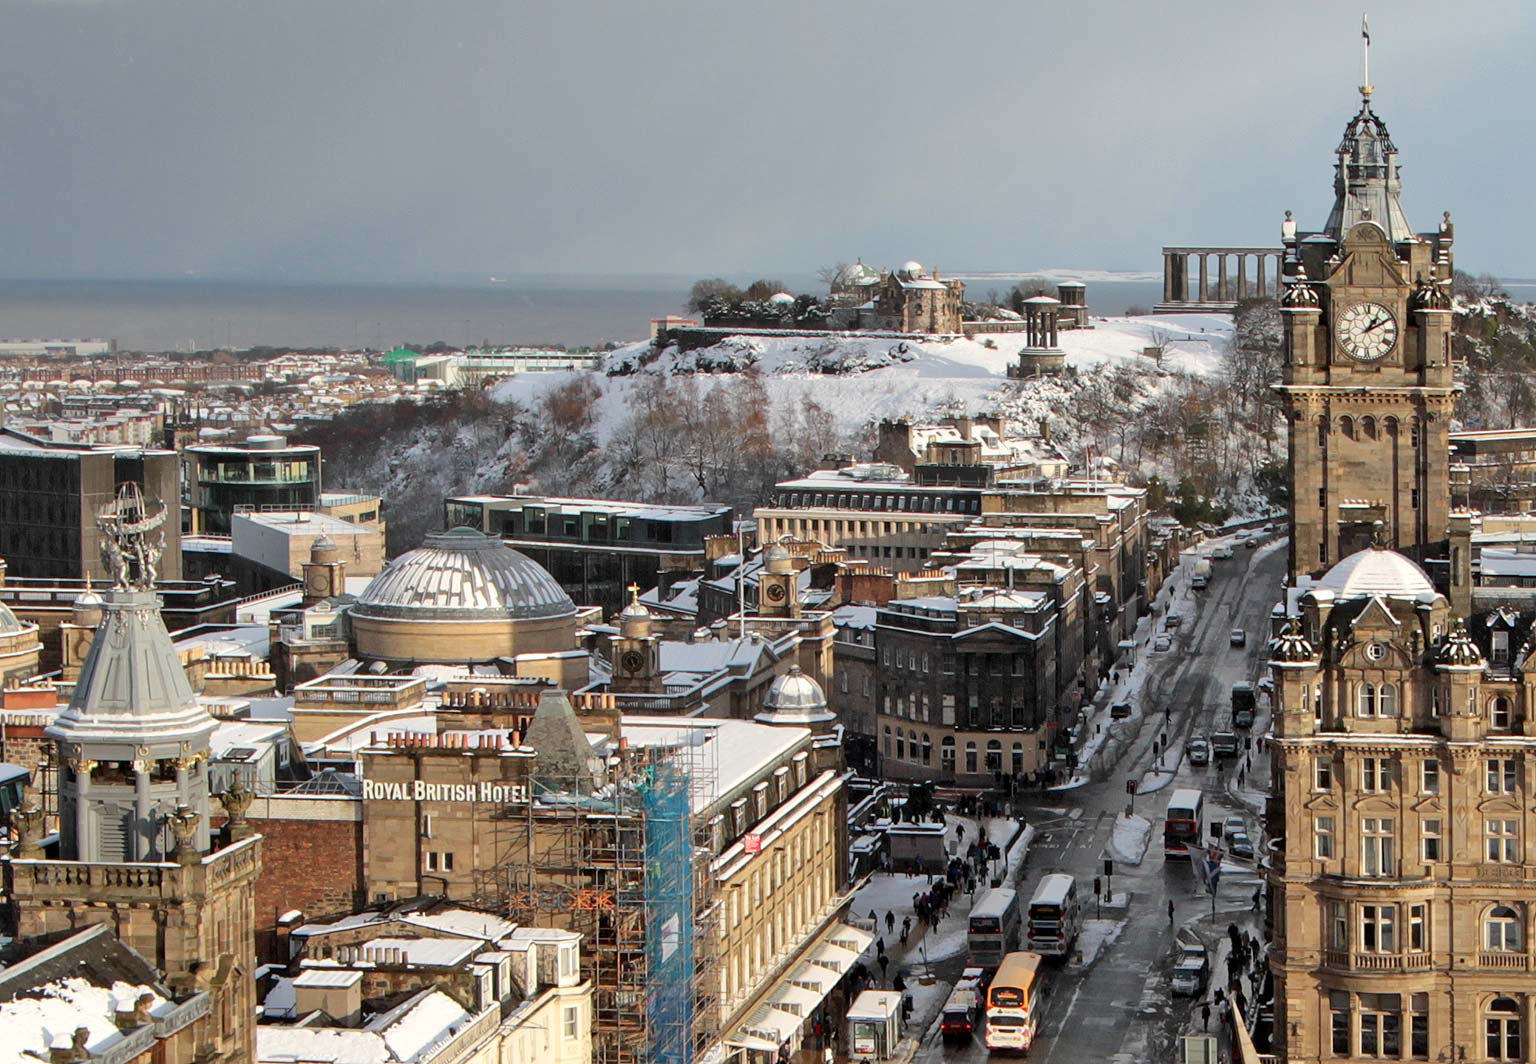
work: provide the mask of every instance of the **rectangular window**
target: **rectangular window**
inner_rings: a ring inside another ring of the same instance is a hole
[[[1427,939],[1427,906],[1423,904],[1408,905],[1408,948],[1410,952],[1426,952],[1428,948]]]
[[[1429,1055],[1429,1036],[1428,997],[1427,993],[1418,993],[1411,996],[1411,1039],[1410,1054],[1415,1059],[1427,1059]]]
[[[1345,902],[1330,902],[1330,914],[1331,932],[1330,945],[1336,949],[1347,949],[1349,941],[1348,911]]]
[[[563,1035],[568,1040],[576,1040],[579,1035],[579,1006],[566,1006],[563,1011]]]
[[[1518,769],[1517,762],[1513,759],[1486,759],[1485,764],[1485,777],[1486,793],[1495,795],[1515,793]]]
[[[1491,819],[1485,821],[1486,858],[1489,863],[1511,864],[1518,862],[1518,824],[1516,820],[1501,820]]]
[[[1331,790],[1332,782],[1332,766],[1331,759],[1327,757],[1317,757],[1314,762],[1314,791],[1326,791]]]
[[[1314,823],[1314,852],[1317,859],[1325,860],[1334,858],[1334,818],[1330,816],[1318,816]]]
[[[1396,905],[1383,905],[1367,904],[1361,906],[1361,948],[1364,952],[1375,953],[1395,953],[1397,948],[1395,931],[1396,913]]]
[[[1440,818],[1426,819],[1421,822],[1422,860],[1427,863],[1438,862],[1442,860],[1442,826]]]
[[[1353,1055],[1351,1027],[1350,994],[1346,992],[1332,991],[1330,995],[1331,1027],[1331,1048],[1335,1056],[1349,1057]]]
[[[1361,761],[1361,790],[1365,793],[1380,793],[1390,790],[1390,759],[1386,758],[1366,757]]]
[[[1318,488],[1318,503],[1319,507],[1326,507],[1326,488]]]
[[[1421,793],[1427,795],[1438,795],[1440,791],[1440,767],[1437,759],[1427,759],[1421,763]]]
[[[1362,874],[1369,877],[1391,876],[1395,873],[1394,818],[1367,817],[1362,819]]]
[[[1491,659],[1493,664],[1498,665],[1508,664],[1509,658],[1509,632],[1505,630],[1496,630],[1491,633],[1492,640],[1491,645],[1492,655]]]

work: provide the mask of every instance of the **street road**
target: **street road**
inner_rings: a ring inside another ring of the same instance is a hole
[[[1051,970],[1049,1001],[1030,1059],[1046,1063],[1176,1061],[1176,1039],[1188,1023],[1194,999],[1171,997],[1168,987],[1175,934],[1166,909],[1169,898],[1175,903],[1175,923],[1214,947],[1231,920],[1254,922],[1250,902],[1259,877],[1228,872],[1222,879],[1213,922],[1210,897],[1198,893],[1188,860],[1163,860],[1161,842],[1165,801],[1175,787],[1200,787],[1206,792],[1206,822],[1230,813],[1246,813],[1257,844],[1258,819],[1232,801],[1220,787],[1216,766],[1195,769],[1184,759],[1171,785],[1136,801],[1136,812],[1152,820],[1151,843],[1140,867],[1117,863],[1111,889],[1130,893],[1126,910],[1103,910],[1102,918],[1124,920],[1117,938],[1087,967],[1069,962]],[[1186,620],[1147,687],[1143,714],[1131,722],[1140,734],[1109,780],[1030,799],[1022,814],[1039,832],[1018,888],[1026,900],[1043,874],[1059,870],[1074,873],[1087,902],[1086,917],[1095,918],[1092,890],[1116,818],[1126,808],[1125,780],[1139,777],[1153,764],[1152,743],[1169,729],[1176,751],[1190,736],[1228,729],[1231,683],[1260,678],[1270,611],[1279,598],[1286,560],[1285,548],[1260,552],[1238,548],[1233,559],[1215,561],[1211,586],[1203,592],[1197,621],[1192,622],[1186,574],[1172,608]],[[916,1056],[919,1061],[981,1062],[989,1057],[978,1036],[967,1045],[946,1045],[930,1030]],[[1234,626],[1248,631],[1246,648],[1229,645]],[[1266,730],[1269,714],[1263,713],[1253,734]],[[1163,707],[1171,707],[1171,721],[1164,723]]]

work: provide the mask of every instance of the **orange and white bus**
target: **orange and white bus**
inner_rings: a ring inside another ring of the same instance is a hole
[[[1032,1045],[1037,1031],[1039,1006],[1043,989],[1042,955],[1033,952],[1021,951],[1007,954],[988,987],[984,1043],[987,1049],[1028,1051]]]

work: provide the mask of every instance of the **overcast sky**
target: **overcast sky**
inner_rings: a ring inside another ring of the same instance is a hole
[[[911,257],[946,270],[1159,269],[1161,244],[1273,244],[1286,207],[1307,227],[1321,226],[1331,200],[1332,152],[1359,99],[1359,11],[1346,4],[1092,0],[962,3],[842,0],[779,3],[547,0],[0,0],[0,276],[164,276],[448,280],[520,273],[801,274],[853,257],[891,266]],[[1531,117],[1536,3],[1381,4],[1372,14],[1374,101],[1402,153],[1406,212],[1421,231],[1452,210],[1459,267],[1511,276],[1536,276],[1536,214],[1528,204],[1536,154]]]

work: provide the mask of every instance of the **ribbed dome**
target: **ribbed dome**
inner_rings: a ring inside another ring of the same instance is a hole
[[[812,678],[803,674],[798,666],[792,666],[788,672],[773,682],[764,700],[764,710],[754,718],[761,723],[801,725],[829,721],[835,716],[829,711],[826,697],[820,685]]]
[[[0,635],[10,635],[22,632],[26,627],[15,615],[9,607],[0,602]]]
[[[1338,602],[1375,596],[1399,599],[1417,600],[1420,595],[1427,593],[1431,596],[1436,594],[1433,584],[1421,568],[1402,554],[1378,547],[1371,547],[1346,557],[1327,572],[1318,582],[1317,587],[1332,590]]]
[[[429,535],[424,546],[400,556],[370,582],[352,609],[353,615],[367,618],[426,619],[537,619],[575,616],[575,605],[551,574],[531,559],[474,529],[460,527]]]

